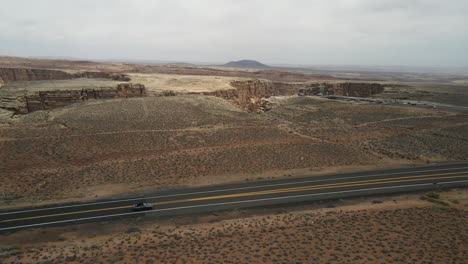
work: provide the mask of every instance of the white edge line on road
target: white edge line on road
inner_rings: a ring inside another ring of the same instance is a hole
[[[385,189],[404,188],[421,186],[434,185],[431,183],[425,183],[421,184],[403,185],[397,186],[381,187],[361,189],[355,190],[341,191],[309,194],[279,197],[256,199],[239,201],[219,203],[200,205],[186,206],[170,208],[158,209],[141,212],[135,212],[116,214],[111,215],[90,217],[74,219],[57,221],[34,224],[29,225],[17,226],[13,227],[1,228],[0,231],[16,229],[49,225],[62,223],[75,222],[87,220],[106,218],[113,217],[129,215],[141,214],[154,213],[163,211],[167,211],[193,208],[214,206],[234,204],[248,203],[264,201],[286,199],[314,196],[323,195],[337,194],[358,192],[365,191],[380,190]],[[465,182],[468,183],[468,180],[464,180],[462,181],[441,182],[438,184],[448,184]]]
[[[440,169],[432,170],[428,170],[412,171],[389,173],[377,174],[360,176],[348,177],[332,178],[328,179],[312,180],[293,182],[252,186],[232,188],[216,190],[196,192],[185,193],[166,195],[159,196],[141,197],[99,202],[79,204],[73,205],[54,207],[43,208],[9,212],[4,213],[0,213],[0,215],[8,215],[22,213],[42,211],[47,210],[62,209],[67,208],[80,207],[92,205],[115,203],[121,202],[142,200],[142,199],[146,200],[162,198],[174,197],[191,195],[198,194],[214,193],[227,191],[231,191],[251,189],[269,187],[282,186],[300,184],[307,183],[324,182],[338,180],[352,179],[356,179],[368,177],[376,177],[393,175],[410,174],[415,173],[444,171],[451,170],[468,169],[468,167],[461,167],[457,168]]]

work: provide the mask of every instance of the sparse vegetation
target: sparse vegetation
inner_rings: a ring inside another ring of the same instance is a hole
[[[151,222],[138,228],[141,232],[132,233],[120,232],[89,238],[69,240],[65,243],[59,239],[49,243],[29,242],[20,246],[4,248],[0,257],[1,263],[61,263],[66,262],[87,263],[126,262],[153,263],[221,263],[225,262],[244,263],[263,263],[280,262],[319,263],[328,262],[351,263],[355,262],[392,263],[428,262],[441,263],[463,263],[467,259],[468,229],[466,210],[447,206],[441,207],[422,202],[416,205],[413,196],[407,205],[400,197],[397,204],[384,202],[377,204],[367,203],[373,210],[368,210],[359,205],[348,207],[327,208],[322,210],[310,210],[218,221],[214,223],[204,223],[179,225],[165,224],[156,226]],[[466,192],[438,195],[463,200],[467,199]],[[5,236],[2,241],[11,241]],[[80,237],[77,233],[68,235]],[[123,231],[130,228],[123,226]]]
[[[467,116],[429,110],[390,106],[344,103],[304,97],[282,99],[277,107],[267,113],[259,115],[246,113],[221,98],[188,95],[172,97],[151,97],[91,103],[51,111],[46,115],[40,111],[26,115],[13,124],[0,127],[0,143],[2,147],[0,162],[2,166],[0,191],[3,204],[22,201],[13,197],[33,197],[28,203],[46,199],[85,198],[141,190],[148,186],[155,188],[165,188],[184,185],[200,185],[269,178],[297,174],[299,170],[320,172],[320,168],[332,168],[350,166],[381,166],[405,159],[409,163],[443,158],[464,159],[468,153],[463,143],[468,137],[461,126]],[[435,136],[431,131],[446,135],[440,141],[426,140],[414,140],[424,135]],[[413,129],[406,129],[410,123]],[[409,140],[404,146],[400,143]]]
[[[426,197],[433,199],[440,199],[440,194],[435,192],[431,192],[427,194],[426,193]]]
[[[421,200],[425,200],[430,202],[446,206],[450,205],[449,204],[449,203],[443,200],[441,200],[440,194],[435,192],[430,192],[420,197]]]

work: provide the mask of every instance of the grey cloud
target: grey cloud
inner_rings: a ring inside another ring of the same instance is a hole
[[[2,2],[0,12],[0,54],[26,56],[71,56],[94,59],[122,58],[220,62],[234,59],[251,58],[270,63],[324,64],[435,65],[468,66],[468,54],[464,51],[468,45],[468,3],[464,0],[338,0],[332,1],[310,0],[158,0],[153,1],[141,0],[132,1],[116,0],[51,0],[35,1],[17,0]]]

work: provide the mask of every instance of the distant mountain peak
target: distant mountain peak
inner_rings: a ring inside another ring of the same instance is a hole
[[[254,60],[241,60],[237,61],[231,61],[221,66],[227,67],[242,68],[252,68],[257,69],[270,68],[270,66],[264,64]]]

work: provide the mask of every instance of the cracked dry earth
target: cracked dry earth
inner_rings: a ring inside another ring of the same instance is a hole
[[[306,97],[283,98],[277,107],[264,114],[246,113],[219,97],[193,96],[154,97],[88,102],[46,112],[40,111],[28,114],[12,122],[0,125],[0,182],[0,199],[1,205],[55,201],[70,199],[90,199],[98,197],[151,189],[224,183],[290,175],[297,175],[299,169],[305,174],[317,173],[325,169],[369,168],[398,164],[419,164],[429,161],[468,160],[468,120],[466,114],[405,107],[342,102]]]

